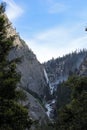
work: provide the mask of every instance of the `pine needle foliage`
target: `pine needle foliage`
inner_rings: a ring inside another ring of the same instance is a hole
[[[0,6],[0,130],[25,130],[26,128],[29,129],[32,123],[32,122],[28,115],[28,111],[24,106],[20,105],[17,101],[18,96],[17,85],[19,81],[20,83],[20,77],[21,77],[16,71],[16,63],[17,59],[15,59],[11,61],[8,60],[8,55],[10,50],[12,49],[14,40],[15,40],[15,36],[12,36],[8,37],[7,34],[7,26],[9,26],[6,18],[5,17],[5,8],[6,4],[5,3],[1,3]]]

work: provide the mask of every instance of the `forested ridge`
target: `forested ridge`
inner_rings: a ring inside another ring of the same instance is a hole
[[[66,89],[68,88],[67,94],[69,92],[68,96],[65,97],[67,98],[62,101],[60,102],[63,102],[63,103],[59,109],[58,108],[57,115],[58,113],[57,118],[57,120],[56,125],[57,129],[62,130],[86,130],[87,128],[87,77],[85,76],[71,76],[73,77],[69,77],[69,78],[65,83],[61,84],[61,87]],[[65,100],[65,104],[64,101]]]

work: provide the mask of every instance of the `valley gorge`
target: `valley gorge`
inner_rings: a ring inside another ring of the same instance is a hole
[[[69,77],[74,75],[83,76],[87,77],[87,50],[85,49],[73,52],[62,57],[56,58],[57,59],[52,59],[42,64],[38,61],[36,56],[33,52],[25,42],[26,41],[22,40],[20,36],[12,26],[11,22],[9,20],[5,14],[4,16],[7,22],[7,25],[10,25],[6,28],[8,38],[11,36],[15,36],[13,46],[9,52],[9,54],[7,57],[9,61],[11,61],[17,58],[20,58],[20,62],[17,63],[17,66],[16,71],[21,74],[21,79],[17,86],[18,89],[23,90],[26,96],[26,100],[24,101],[18,101],[24,106],[26,106],[29,112],[29,115],[31,119],[32,119],[34,123],[31,126],[30,130],[57,130],[54,126],[57,116],[57,109],[61,109],[60,108],[68,103],[70,103],[70,97],[71,91],[67,88],[62,88],[61,85],[63,82],[67,81]]]

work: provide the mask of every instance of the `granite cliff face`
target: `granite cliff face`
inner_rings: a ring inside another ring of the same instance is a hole
[[[25,102],[21,102],[25,105],[26,105],[29,110],[29,114],[32,119],[36,121],[38,121],[38,123],[40,126],[44,124],[46,125],[48,120],[47,114],[46,114],[44,106],[44,104],[47,94],[46,96],[47,92],[46,94],[45,92],[47,88],[49,94],[49,87],[46,81],[45,75],[44,72],[44,68],[37,59],[34,53],[28,47],[24,41],[20,38],[19,34],[17,34],[15,28],[14,30],[10,22],[6,16],[5,16],[7,20],[7,25],[10,25],[8,26],[7,27],[7,37],[14,36],[15,36],[14,42],[14,46],[13,47],[9,53],[8,58],[10,60],[14,60],[12,59],[18,58],[20,59],[20,63],[17,63],[17,70],[21,75],[21,80],[19,84],[18,85],[19,89],[20,88],[24,90],[27,96],[27,100]],[[32,126],[32,130],[33,130],[36,128]]]
[[[55,59],[53,59],[45,63],[44,65],[46,69],[46,71],[48,75],[48,77],[52,87],[55,89],[56,87],[59,83],[67,80],[67,78],[73,74],[78,73],[79,70],[82,63],[83,63],[85,56],[86,58],[87,52],[86,50],[83,50],[78,52],[76,51],[70,54],[66,55],[63,57]]]
[[[8,32],[9,36],[12,35],[16,35],[14,42],[14,46],[12,50],[10,51],[9,55],[9,59],[12,60],[16,58],[20,58],[21,60],[20,64],[17,64],[17,69],[21,74],[21,86],[25,89],[32,91],[39,95],[40,97],[44,97],[44,90],[46,85],[47,85],[45,80],[44,77],[44,69],[42,65],[40,64],[35,55],[28,47],[26,44],[20,37],[12,27],[10,25],[10,28],[8,28]]]
[[[83,61],[81,65],[80,64],[79,75],[83,76],[87,76],[87,54]]]
[[[17,37],[16,41],[15,41],[17,44],[11,51],[9,54],[9,59],[11,60],[15,58],[19,58],[17,57],[21,58],[21,63],[17,65],[17,69],[21,74],[21,86],[28,91],[34,92],[40,97],[44,98],[44,91],[46,84],[47,86],[45,79],[44,80],[44,75],[43,66],[37,61],[36,57],[31,50],[29,50],[27,45],[20,39]]]
[[[76,74],[76,75],[87,76],[87,50],[83,49],[78,52],[76,51],[70,54],[66,55],[63,57],[55,59],[49,60],[48,62],[44,63],[45,68],[47,73],[48,79],[49,84],[50,82],[50,87],[52,99],[50,99],[46,105],[47,106],[49,111],[49,115],[51,118],[55,118],[56,114],[55,115],[56,107],[56,102],[57,104],[57,108],[59,108],[70,101],[70,91],[69,89],[65,87],[61,87],[61,83],[62,83],[68,79],[68,77]]]

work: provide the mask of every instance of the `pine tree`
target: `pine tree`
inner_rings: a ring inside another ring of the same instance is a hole
[[[18,104],[16,100],[17,100],[18,96],[17,96],[19,92],[17,90],[17,84],[20,80],[20,76],[16,71],[16,59],[11,61],[8,60],[8,56],[9,52],[12,48],[13,46],[13,42],[15,38],[15,36],[13,36],[7,37],[7,26],[9,26],[4,14],[5,10],[5,3],[1,3],[0,8],[0,130],[25,130],[27,128],[29,129],[31,125],[32,121],[30,119],[28,115],[28,110],[24,107],[22,105]]]
[[[86,130],[87,128],[87,77],[73,76],[71,77],[70,77],[66,83],[67,85],[71,87],[72,90],[71,101],[70,103],[66,105],[62,108],[59,110],[58,114],[57,129],[59,128],[59,130],[61,129],[62,130]]]

